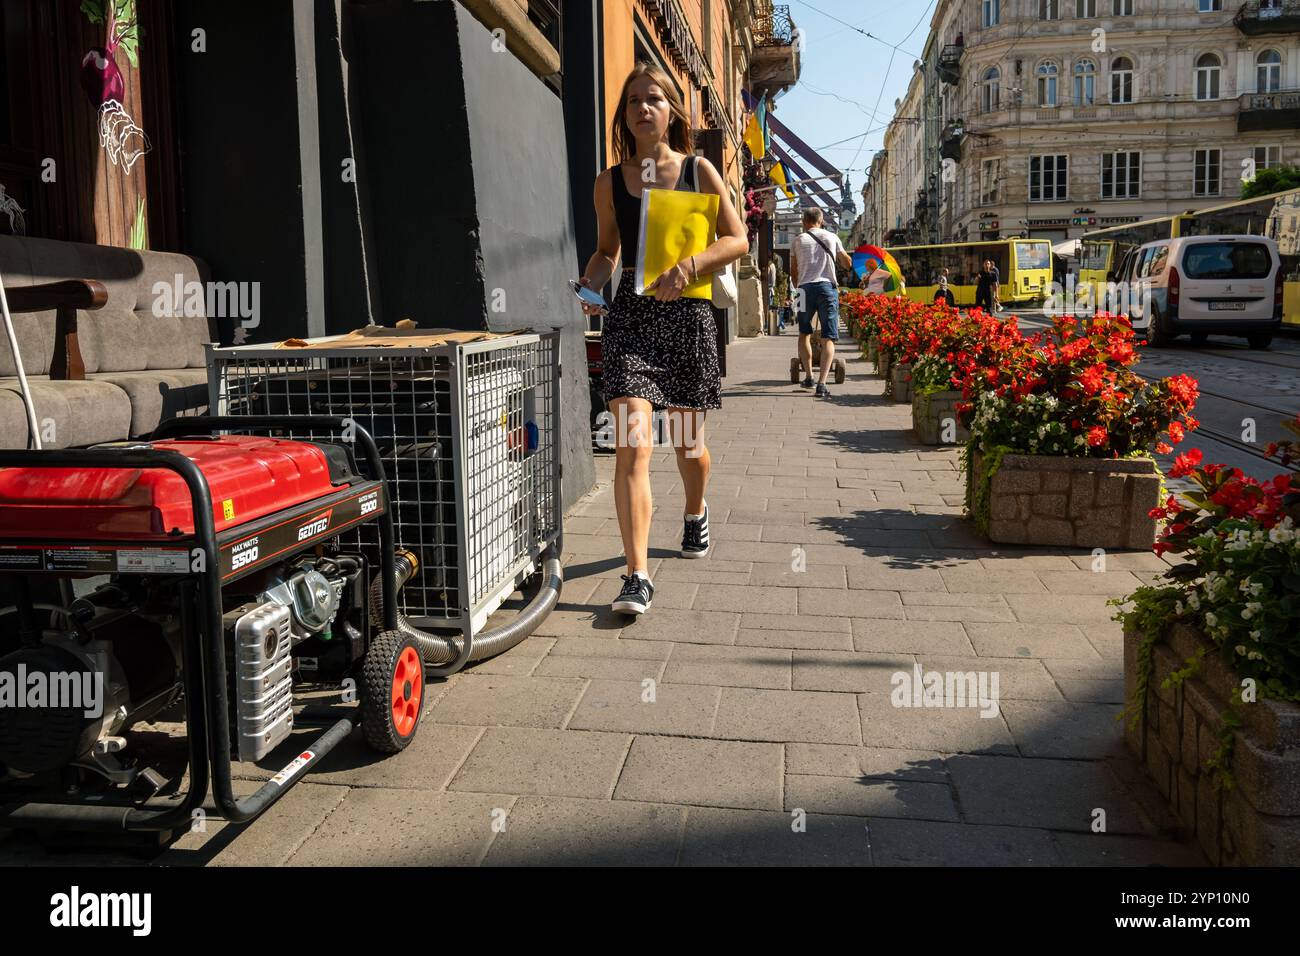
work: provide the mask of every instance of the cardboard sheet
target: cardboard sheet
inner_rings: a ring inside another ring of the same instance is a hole
[[[442,329],[392,328],[377,326],[367,326],[343,335],[312,339],[291,338],[278,343],[277,348],[291,350],[354,348],[433,347],[449,344],[462,344],[485,341],[522,334],[520,331],[504,333]]]

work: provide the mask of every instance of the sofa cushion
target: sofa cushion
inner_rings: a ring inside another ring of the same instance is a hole
[[[28,376],[43,446],[51,448],[77,447],[105,441],[123,440],[130,437],[131,403],[125,391],[111,383],[102,381],[51,381],[47,378]],[[0,378],[0,440],[5,448],[27,448],[29,436],[26,412],[16,377]]]
[[[207,280],[206,267],[196,259],[178,254],[0,235],[0,271],[7,285],[25,285],[71,278],[95,279],[105,284],[109,300],[101,310],[78,313],[79,343],[87,372],[204,367],[204,343],[215,340],[206,316],[184,315],[187,286]],[[47,374],[53,349],[55,313],[51,310],[15,317],[25,368],[29,374]],[[0,340],[0,374],[16,374],[7,346]]]
[[[110,383],[123,391],[128,397],[131,407],[130,438],[143,437],[152,432],[163,417],[170,418],[183,411],[196,412],[207,408],[207,370],[182,368],[167,371],[159,370],[112,372],[100,372],[87,375],[90,381]]]

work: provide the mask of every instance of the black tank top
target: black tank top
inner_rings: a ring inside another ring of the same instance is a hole
[[[614,207],[620,237],[622,269],[635,269],[638,245],[641,198],[630,195],[626,187],[621,166],[617,165],[611,168]],[[698,191],[696,175],[698,157],[692,155],[684,158],[675,190]]]

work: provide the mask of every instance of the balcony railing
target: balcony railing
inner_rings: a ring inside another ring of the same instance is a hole
[[[753,31],[756,47],[787,46],[794,42],[794,27],[789,5],[774,5],[769,2],[756,3],[756,11],[753,22]]]
[[[965,51],[964,44],[950,44],[943,47],[940,53],[938,61],[937,72],[941,80],[951,85],[956,85],[960,78],[960,63]]]
[[[962,144],[965,133],[964,125],[960,120],[947,125],[941,132],[939,150],[940,157],[944,159],[951,159],[955,161],[960,161]]]
[[[1241,32],[1249,36],[1300,32],[1300,0],[1252,0],[1242,5],[1234,17],[1234,23]]]
[[[1285,129],[1300,127],[1300,90],[1288,90],[1268,93],[1246,93],[1239,98],[1238,131]]]

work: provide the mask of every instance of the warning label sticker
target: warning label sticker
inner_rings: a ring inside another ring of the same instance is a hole
[[[73,548],[49,548],[44,550],[44,565],[46,570],[69,571],[78,571],[106,573],[116,570],[115,553],[112,549]]]
[[[303,752],[269,780],[272,785],[282,786],[300,772],[316,755],[313,751],[308,750]]]
[[[40,570],[44,568],[43,557],[43,551],[39,549],[7,549],[0,549],[0,569],[9,570]]]
[[[120,573],[185,574],[189,571],[188,551],[173,549],[138,549],[117,551],[117,565],[116,570]]]

